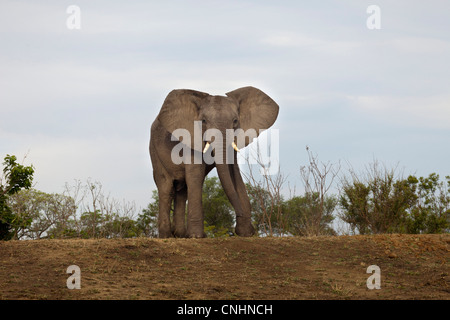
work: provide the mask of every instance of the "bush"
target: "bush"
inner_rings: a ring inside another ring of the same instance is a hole
[[[17,237],[17,229],[26,228],[31,223],[30,219],[25,218],[14,214],[14,213],[8,205],[8,198],[17,193],[22,189],[29,189],[32,185],[34,170],[33,166],[25,166],[18,164],[16,156],[7,155],[4,159],[3,166],[4,164],[3,174],[0,178],[0,240],[8,240]]]
[[[302,196],[296,196],[284,201],[283,210],[286,217],[287,224],[287,228],[290,234],[302,236],[325,235],[334,235],[336,234],[331,225],[334,219],[333,213],[337,205],[337,198],[333,196],[325,196],[323,206],[321,203],[319,193],[306,193]]]
[[[450,203],[449,190],[445,188],[444,182],[439,182],[439,175],[433,173],[427,178],[411,176],[405,179],[395,177],[395,170],[380,169],[376,162],[367,173],[366,180],[361,180],[359,176],[351,171],[351,178],[344,178],[339,201],[341,209],[340,218],[352,227],[353,231],[361,234],[384,233],[439,233],[448,231],[449,227]],[[447,177],[447,184],[450,189],[450,177]]]

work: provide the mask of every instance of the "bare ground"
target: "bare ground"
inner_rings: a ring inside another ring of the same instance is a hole
[[[440,235],[382,235],[364,236],[265,238],[183,239],[151,239],[145,238],[127,239],[9,241],[0,243],[0,299],[52,299],[119,299],[202,300],[243,299],[247,300],[352,299],[450,299],[449,262],[450,234]],[[69,265],[78,265],[81,270],[81,290],[68,290],[66,283],[69,276],[66,272]],[[381,271],[381,289],[368,290],[366,282],[370,274],[366,273],[368,265],[378,265]]]

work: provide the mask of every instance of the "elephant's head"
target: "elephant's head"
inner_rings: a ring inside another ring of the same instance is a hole
[[[237,148],[242,148],[248,145],[252,141],[248,137],[245,139],[242,138],[243,133],[255,130],[257,136],[261,131],[270,127],[276,120],[278,113],[279,107],[270,97],[260,90],[252,87],[245,87],[226,93],[226,96],[213,96],[206,93],[192,90],[174,90],[168,95],[158,116],[160,122],[171,133],[178,129],[182,129],[187,130],[192,138],[188,143],[190,148],[202,152],[209,139],[203,139],[202,144],[196,144],[194,137],[197,132],[195,126],[201,123],[201,135],[203,136],[206,130],[211,129],[216,129],[224,133],[224,141],[225,139],[225,129],[241,129],[235,140]]]
[[[187,143],[191,149],[201,152],[208,148],[207,143],[211,142],[208,136],[203,134],[209,129],[214,129],[222,133],[223,141],[223,147],[214,149],[215,153],[214,157],[219,177],[227,195],[235,209],[237,216],[243,210],[242,199],[238,200],[236,195],[245,190],[241,190],[243,185],[236,162],[232,165],[227,165],[225,158],[226,150],[230,150],[235,141],[234,150],[248,146],[252,139],[242,137],[244,132],[253,132],[255,138],[262,130],[270,128],[278,116],[279,107],[270,97],[260,90],[252,87],[244,87],[227,93],[226,96],[213,96],[206,93],[192,90],[174,90],[167,96],[158,117],[161,124],[171,133],[178,129],[186,129],[193,138]],[[226,139],[227,129],[241,129],[234,139]],[[195,135],[201,132],[202,138],[200,142]],[[237,152],[232,151],[235,161]]]

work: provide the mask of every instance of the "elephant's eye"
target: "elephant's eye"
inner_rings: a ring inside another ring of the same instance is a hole
[[[233,120],[233,125],[236,126],[238,125],[238,120],[236,119]]]
[[[202,124],[206,124],[206,120],[204,119],[202,119]]]

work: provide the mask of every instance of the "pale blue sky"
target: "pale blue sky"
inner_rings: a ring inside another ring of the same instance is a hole
[[[220,95],[243,86],[252,85],[268,93],[280,106],[280,115],[273,128],[279,129],[281,170],[289,175],[290,184],[301,190],[299,167],[307,162],[306,145],[324,161],[349,163],[360,169],[376,158],[390,166],[398,165],[407,174],[427,175],[435,171],[443,176],[449,174],[450,141],[450,4],[447,0],[411,1],[208,1],[38,1],[10,1],[0,0],[0,157],[13,153],[20,159],[28,153],[26,164],[34,164],[36,188],[48,192],[62,192],[65,182],[90,178],[100,181],[115,198],[135,201],[138,206],[146,206],[155,187],[148,152],[149,129],[167,93],[176,88],[189,88]],[[381,31],[366,28],[367,6],[377,4],[381,10]],[[81,30],[69,30],[66,26],[68,5],[78,5],[81,10]]]

